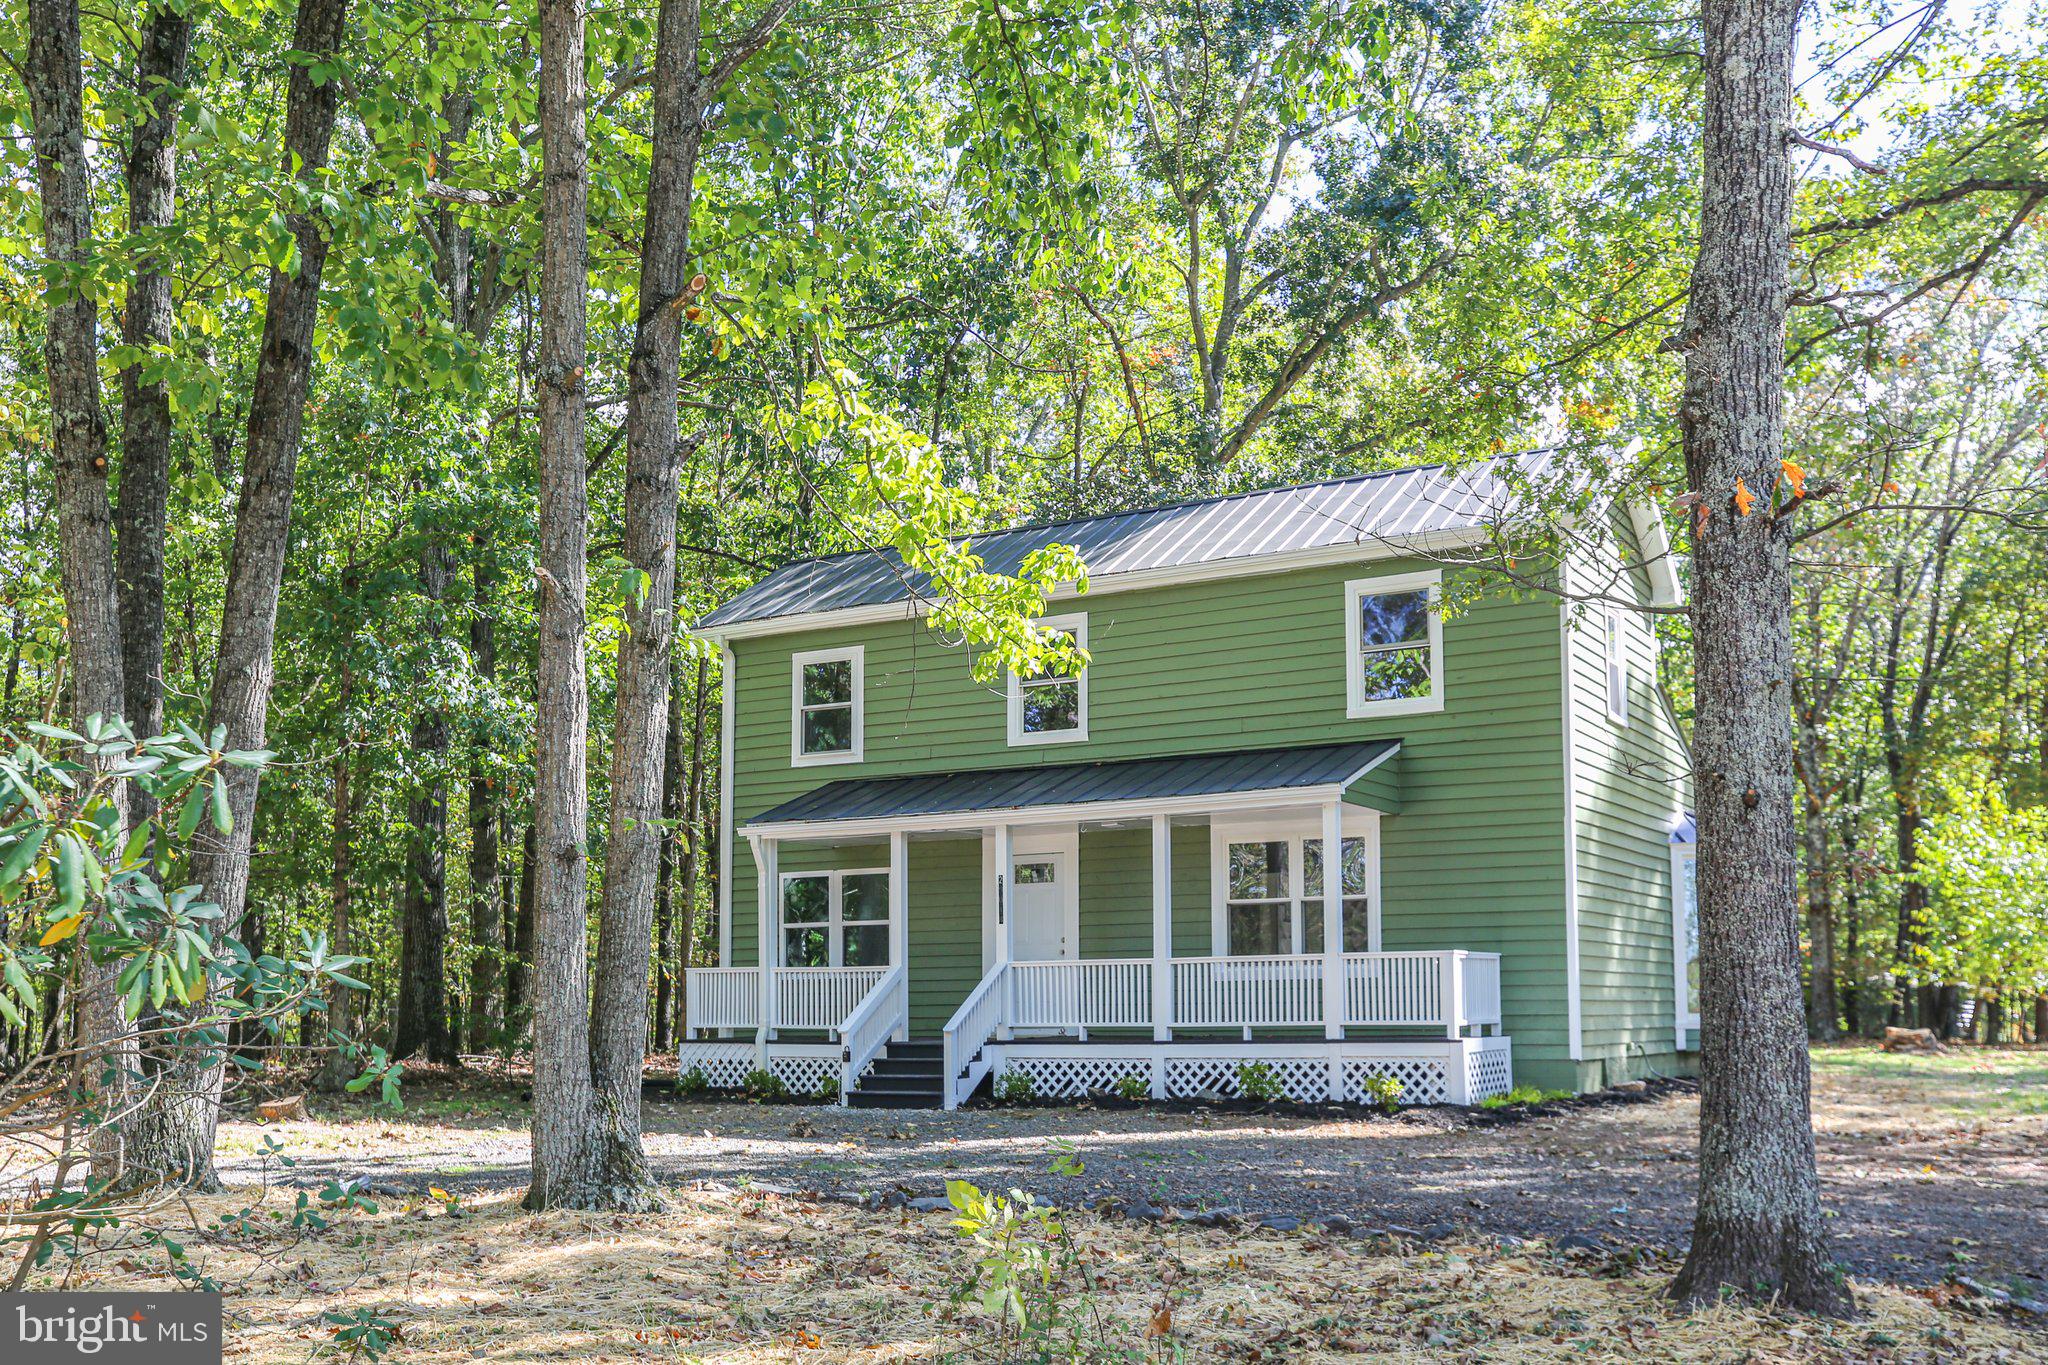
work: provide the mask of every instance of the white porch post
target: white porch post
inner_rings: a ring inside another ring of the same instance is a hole
[[[1013,874],[1013,846],[1012,829],[1006,824],[998,824],[991,831],[994,850],[996,929],[996,968],[1004,971],[1002,982],[996,989],[1000,992],[1002,1024],[997,1029],[997,1038],[1007,1041],[1013,1036],[1008,1021],[1014,1014],[1009,994],[1011,987],[1010,974],[1005,970],[1013,959],[1013,926],[1010,891]]]
[[[1172,1038],[1173,1008],[1171,886],[1171,835],[1169,817],[1163,814],[1154,814],[1151,824],[1152,919],[1151,1005],[1154,1041],[1166,1042]],[[1162,1099],[1166,1097],[1166,1069],[1163,1056],[1155,1055],[1151,1079],[1152,1097]]]
[[[906,833],[899,830],[889,834],[889,962],[892,967],[905,966],[907,988],[908,951],[907,946],[908,866]],[[907,1013],[895,1035],[896,1041],[908,1041]]]
[[[1461,1038],[1463,1016],[1465,1012],[1465,973],[1464,968],[1465,950],[1450,950],[1443,954],[1445,1017],[1446,1036],[1451,1039]]]
[[[1325,1039],[1335,1042],[1344,1039],[1345,1001],[1343,915],[1342,802],[1333,801],[1325,804],[1322,811],[1323,935],[1323,1008]],[[1329,1097],[1336,1102],[1343,1099],[1343,1065],[1339,1049],[1331,1048],[1329,1059]]]
[[[776,925],[779,918],[779,842],[772,838],[750,837],[750,842],[757,873],[757,928],[760,1004],[756,1041],[757,1065],[766,1069],[766,1043],[774,1034],[774,968],[776,961]]]

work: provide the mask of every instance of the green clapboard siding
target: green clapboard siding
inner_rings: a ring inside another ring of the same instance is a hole
[[[1345,718],[1344,581],[1430,567],[1418,561],[1382,560],[1162,588],[1090,594],[1057,608],[1088,613],[1091,651],[1089,742],[1009,748],[1002,688],[972,679],[968,653],[908,621],[735,640],[734,826],[832,779],[1380,738],[1400,738],[1400,813],[1382,818],[1384,941],[1388,949],[1461,947],[1502,952],[1508,1031],[1515,1035],[1516,1065],[1569,1067],[1565,995],[1561,635],[1555,599],[1487,595],[1445,623],[1447,709],[1438,714],[1364,720]],[[912,985],[920,1030],[935,1029],[980,976],[980,862],[975,840],[911,843]],[[865,646],[865,762],[802,769],[790,766],[790,653],[853,644]],[[1084,956],[1149,953],[1149,830],[1084,831],[1080,872]],[[1177,825],[1173,832],[1174,952],[1184,956],[1210,952],[1209,838],[1205,825]],[[740,839],[731,866],[734,962],[755,961],[755,868]],[[783,845],[786,867],[801,845]]]
[[[1669,831],[1686,802],[1688,761],[1657,682],[1658,657],[1653,616],[1624,611],[1621,621],[1629,693],[1625,725],[1609,719],[1604,610],[1584,607],[1572,613],[1570,657],[1574,680],[1574,737],[1580,930],[1583,1067],[1576,1081],[1584,1089],[1678,1067],[1674,1009]],[[1603,541],[1587,555],[1589,582],[1615,586],[1645,604],[1651,592],[1634,531],[1624,516],[1614,517]]]

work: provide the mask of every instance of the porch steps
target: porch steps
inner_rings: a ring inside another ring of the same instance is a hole
[[[934,1109],[942,1107],[943,1085],[943,1044],[939,1039],[889,1043],[847,1096],[850,1107],[877,1109]]]

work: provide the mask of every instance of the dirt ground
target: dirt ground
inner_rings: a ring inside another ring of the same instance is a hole
[[[2040,1359],[2038,1337],[1942,1287],[1919,1291],[1860,1286],[1861,1317],[1828,1323],[1726,1302],[1688,1316],[1663,1299],[1670,1262],[1452,1240],[1424,1247],[1297,1232],[1209,1229],[1068,1215],[1062,1237],[1026,1232],[1017,1241],[1052,1253],[1051,1285],[1031,1298],[1061,1314],[1050,1355],[1024,1348],[966,1288],[988,1246],[968,1239],[949,1213],[875,1212],[766,1192],[678,1193],[665,1213],[633,1216],[523,1213],[513,1196],[383,1201],[376,1212],[336,1216],[329,1228],[309,1233],[277,1218],[222,1219],[235,1200],[202,1200],[178,1234],[194,1264],[224,1286],[229,1361],[279,1363],[347,1354],[336,1334],[370,1325],[398,1334],[380,1347],[384,1360],[419,1365],[475,1361],[672,1361],[702,1365],[922,1361],[1009,1365],[1026,1360],[1323,1365],[1360,1359],[1561,1362],[1858,1362],[2020,1362]],[[93,1273],[132,1290],[145,1272],[103,1259]],[[274,1189],[263,1207],[283,1212]]]
[[[1418,1110],[1393,1119],[1314,1119],[1063,1109],[896,1113],[716,1102],[649,1102],[646,1146],[659,1177],[678,1188],[939,1195],[947,1178],[966,1178],[991,1189],[1024,1188],[1069,1208],[1133,1199],[1182,1210],[1221,1206],[1311,1220],[1340,1215],[1371,1227],[1415,1229],[1438,1237],[1587,1235],[1607,1246],[1683,1250],[1691,1217],[1697,1099],[1680,1093],[1637,1103],[1545,1114],[1507,1125],[1474,1124],[1452,1111]],[[1816,1052],[1815,1115],[1819,1160],[1839,1258],[1859,1278],[1932,1286],[1957,1273],[2008,1286],[2025,1297],[2048,1298],[2048,1051],[1967,1049],[1939,1057],[1890,1058],[1865,1047]],[[260,1138],[274,1135],[299,1161],[293,1181],[360,1176],[392,1190],[509,1191],[525,1184],[527,1153],[519,1081],[473,1075],[457,1083],[415,1082],[405,1115],[328,1121],[364,1109],[315,1103],[315,1123],[227,1127],[223,1165],[231,1182],[258,1179]],[[1055,1147],[1071,1145],[1079,1173],[1050,1173]]]

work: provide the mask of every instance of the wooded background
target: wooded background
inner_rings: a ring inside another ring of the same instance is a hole
[[[586,17],[589,356],[572,393],[588,426],[588,802],[609,808],[621,653],[649,585],[628,545],[635,335],[654,316],[679,333],[676,595],[683,621],[789,558],[1367,470],[1555,444],[1601,461],[1613,490],[1658,499],[1684,551],[1702,509],[1678,504],[1678,359],[1660,347],[1684,315],[1699,229],[1700,59],[1693,17],[1599,5],[1211,1],[686,6],[696,81],[672,109],[702,140],[656,195],[653,8],[604,7]],[[255,792],[245,939],[258,946],[323,931],[368,959],[356,1021],[397,1055],[437,1059],[522,1046],[532,1002],[534,687],[540,660],[541,153],[538,12],[527,4],[173,2],[80,10],[79,207],[71,250],[55,251],[30,133],[36,82],[23,6],[7,5],[0,103],[0,725],[71,715],[94,674],[63,603],[65,478],[109,488],[127,713],[143,732],[222,719],[216,664],[268,657],[261,593],[230,587],[247,555],[282,556],[266,746],[280,755]],[[1792,688],[1813,1035],[1915,1022],[2001,1039],[2048,1036],[2048,391],[2043,358],[2048,64],[2038,12],[1839,4],[1813,12],[1802,56],[1787,397],[1797,669]],[[682,966],[705,960],[716,881],[717,659],[679,631],[660,795],[651,1046],[673,1040]],[[101,316],[89,364],[107,457],[97,471],[64,463],[46,335],[83,300]],[[1692,715],[1686,618],[1661,619],[1673,705]],[[687,250],[655,271],[642,252],[655,214],[685,221]],[[587,874],[595,908],[609,823],[592,819]],[[289,380],[292,320],[311,338],[302,396]]]

